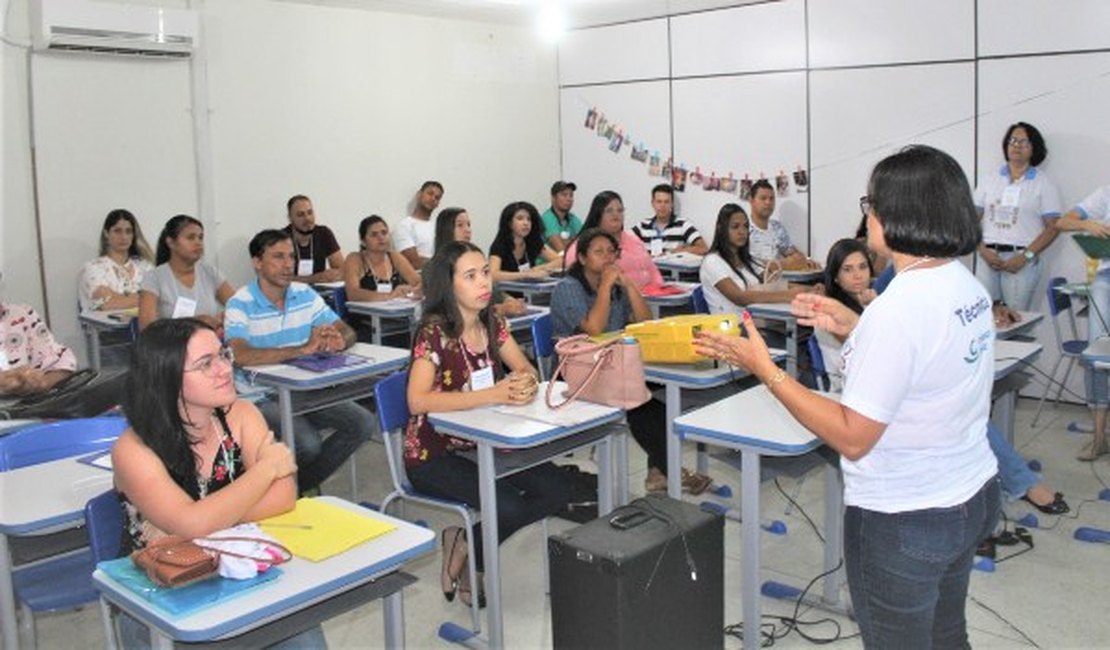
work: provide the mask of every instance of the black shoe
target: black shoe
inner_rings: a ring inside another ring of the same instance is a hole
[[[1052,503],[1045,505],[1040,505],[1035,503],[1025,495],[1020,498],[1033,506],[1042,513],[1052,515],[1060,515],[1070,512],[1070,507],[1064,499],[1062,493],[1056,492]]]

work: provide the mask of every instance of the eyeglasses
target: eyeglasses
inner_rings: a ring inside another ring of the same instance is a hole
[[[204,375],[209,377],[213,376],[216,367],[215,364],[218,360],[226,363],[229,367],[234,365],[234,353],[231,347],[224,346],[214,355],[207,355],[197,362],[191,368],[187,368],[184,372],[200,372]]]
[[[1025,138],[1020,138],[1012,137],[1007,140],[1007,144],[1012,147],[1019,149],[1029,147],[1031,144],[1030,140]]]
[[[873,205],[872,200],[868,195],[860,196],[859,202],[859,206],[862,213],[865,217],[869,215],[873,209]]]

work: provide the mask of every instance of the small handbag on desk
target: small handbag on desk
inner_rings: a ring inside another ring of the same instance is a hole
[[[143,548],[132,553],[131,558],[136,565],[145,571],[152,582],[163,587],[178,587],[209,578],[220,572],[220,557],[225,556],[242,559],[271,566],[285,563],[292,558],[291,551],[271,539],[231,535],[191,540],[178,536],[168,535],[152,540]],[[274,551],[261,558],[196,543],[197,541],[214,543],[247,542],[262,544]]]
[[[651,399],[651,395],[647,388],[639,344],[633,339],[618,337],[603,343],[592,342],[587,335],[583,334],[560,340],[555,346],[555,351],[561,361],[553,376],[562,376],[568,386],[566,400],[558,404],[553,403],[552,395],[555,382],[549,382],[545,395],[546,405],[553,409],[563,408],[577,399],[593,402],[627,410],[638,407]]]

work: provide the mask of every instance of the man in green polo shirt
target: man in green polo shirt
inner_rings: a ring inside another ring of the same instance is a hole
[[[544,228],[546,242],[557,252],[562,252],[571,239],[575,237],[583,226],[580,218],[571,212],[573,206],[576,187],[574,183],[560,180],[554,183],[551,189],[551,207],[543,213],[541,217]]]

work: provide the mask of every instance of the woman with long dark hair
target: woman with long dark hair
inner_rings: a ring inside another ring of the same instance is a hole
[[[544,242],[544,231],[538,210],[531,203],[520,201],[507,204],[500,215],[498,231],[489,251],[489,261],[494,282],[527,278],[544,278],[551,272],[562,269],[563,264],[562,257]]]
[[[620,255],[616,263],[628,279],[640,290],[649,285],[663,285],[663,278],[642,241],[633,233],[624,229],[624,206],[620,195],[613,191],[606,190],[601,192],[594,197],[587,217],[579,234],[578,239],[588,229],[599,229],[610,235],[617,242]],[[577,258],[577,238],[568,245],[564,253],[564,267],[569,268]]]
[[[196,317],[218,331],[223,328],[223,306],[234,293],[234,289],[216,267],[202,260],[204,253],[204,227],[200,221],[188,215],[177,215],[168,220],[159,237],[155,261],[157,266],[144,277],[139,299],[139,328],[144,329],[157,319],[187,317]]]
[[[440,211],[436,218],[435,225],[434,250],[438,252],[442,247],[451,242],[456,241],[470,242],[472,235],[472,223],[469,215],[464,208],[456,207],[449,207]]]
[[[510,334],[505,321],[491,309],[492,283],[489,265],[480,249],[467,242],[450,242],[436,253],[424,269],[425,302],[421,323],[414,340],[407,393],[411,417],[405,433],[404,457],[409,479],[420,492],[461,501],[477,508],[480,504],[477,464],[461,453],[475,445],[437,433],[429,421],[426,413],[463,410],[495,404],[528,404],[536,397],[538,375]],[[572,493],[568,475],[548,462],[497,481],[499,539],[503,542],[520,528],[560,511],[568,502]],[[467,553],[474,553],[479,572],[482,567],[481,535],[478,529],[468,532],[456,526],[442,530],[443,562],[441,578],[444,595],[450,601],[457,595],[469,606],[476,588],[468,583]]]
[[[81,272],[79,282],[79,301],[82,310],[112,310],[137,308],[139,303],[139,291],[145,274],[152,270],[154,257],[135,216],[127,209],[114,209],[106,215],[100,234],[99,257],[85,264]]]
[[[412,296],[420,291],[420,276],[403,255],[390,249],[391,244],[388,225],[383,218],[377,215],[371,215],[361,220],[358,230],[361,249],[348,255],[343,266],[347,299],[357,301],[381,301],[404,296]]]

